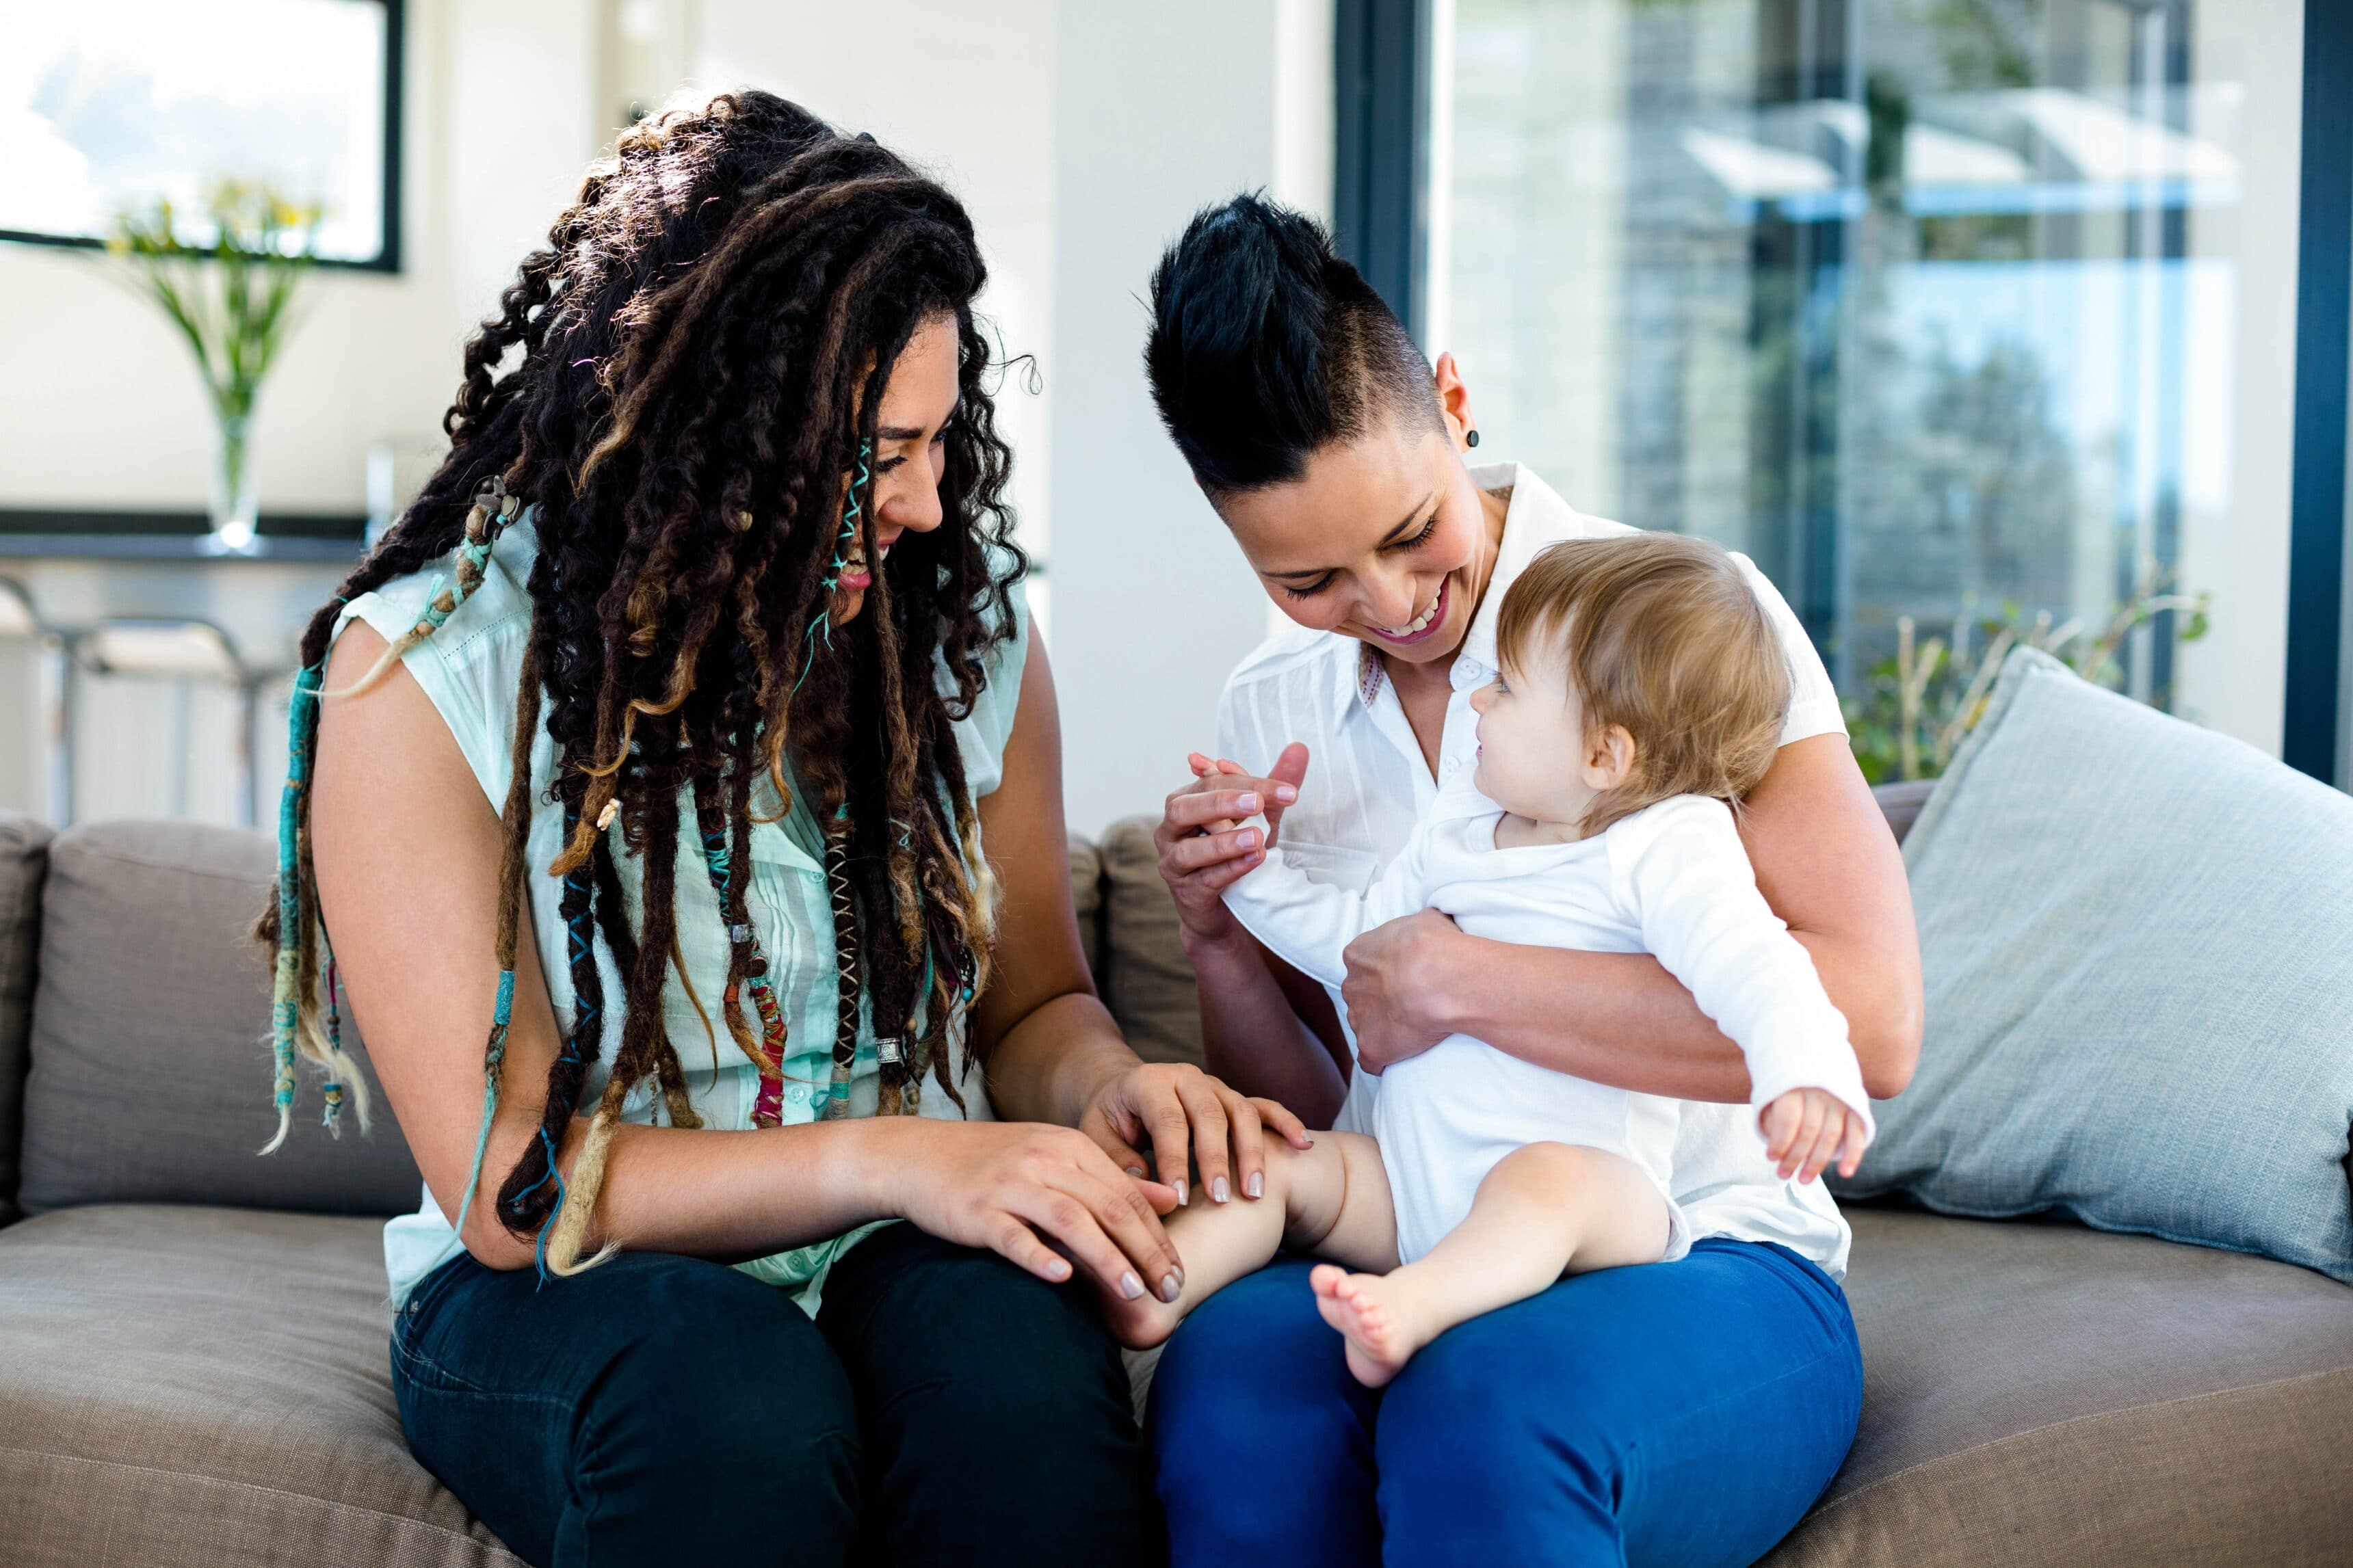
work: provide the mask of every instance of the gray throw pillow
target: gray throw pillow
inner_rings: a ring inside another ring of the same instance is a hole
[[[2353,1200],[2347,1163],[2353,1117],[2353,801],[2237,742],[2181,722],[2081,680],[2054,658],[2022,649],[2007,662],[1984,716],[1905,842],[1926,981],[1926,1035],[1914,1083],[1879,1114],[1879,1139],[1841,1196],[1906,1194],[1932,1210],[1989,1218],[2057,1209],[2094,1226],[2275,1257],[2353,1283]]]

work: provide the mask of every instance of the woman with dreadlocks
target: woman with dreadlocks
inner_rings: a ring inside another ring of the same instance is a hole
[[[300,1054],[325,1067],[328,1122],[367,1103],[337,1026],[346,998],[428,1187],[421,1211],[387,1227],[396,1392],[414,1452],[529,1562],[1148,1563],[1165,1549],[1124,1375],[1084,1288],[1175,1297],[1182,1268],[1158,1222],[1197,1178],[1213,1199],[1258,1192],[1265,1126],[1303,1143],[1296,1120],[1189,1069],[1138,1063],[1091,992],[1069,897],[1051,672],[1029,630],[974,303],[986,276],[964,210],[894,155],[775,98],[745,92],[628,132],[468,348],[443,467],[305,634],[273,910],[280,1137],[297,1099]]]

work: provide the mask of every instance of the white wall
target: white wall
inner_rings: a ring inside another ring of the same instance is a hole
[[[1204,0],[1180,8],[1064,0],[1056,6],[1055,278],[1053,386],[1054,630],[1071,826],[1091,832],[1119,815],[1151,810],[1185,777],[1185,751],[1213,747],[1215,702],[1227,671],[1262,637],[1265,598],[1157,423],[1142,372],[1147,279],[1162,250],[1196,209],[1241,190],[1314,178],[1329,193],[1329,8],[1317,56],[1314,12],[1249,0]],[[1303,131],[1313,110],[1293,112],[1289,70],[1300,94],[1323,91],[1322,148]]]

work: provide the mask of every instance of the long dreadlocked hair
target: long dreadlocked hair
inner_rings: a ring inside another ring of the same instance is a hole
[[[316,987],[325,943],[309,854],[309,754],[329,643],[344,601],[458,553],[452,579],[357,690],[440,626],[480,581],[496,532],[530,503],[540,545],[527,587],[534,609],[516,711],[497,938],[500,987],[486,1051],[482,1129],[458,1225],[472,1202],[500,1083],[526,875],[531,752],[543,711],[567,841],[554,865],[576,1015],[548,1076],[538,1134],[498,1188],[496,1215],[512,1234],[536,1237],[542,1268],[574,1272],[600,1187],[608,1133],[632,1089],[649,1079],[672,1124],[698,1125],[659,998],[677,957],[675,886],[682,812],[691,816],[729,929],[730,964],[721,1008],[729,1034],[772,1083],[784,1053],[746,899],[754,784],[765,777],[786,802],[796,782],[822,831],[837,927],[839,996],[828,1115],[845,1114],[863,1002],[881,1046],[880,1110],[912,1111],[926,1068],[959,1107],[949,1030],[986,982],[994,894],[951,721],[971,712],[992,647],[1013,635],[1009,589],[1026,568],[1003,498],[1010,464],[984,382],[991,360],[970,309],[987,277],[967,215],[949,193],[866,136],[847,136],[778,97],[743,91],[642,122],[621,137],[466,349],[464,381],[444,422],[453,449],[408,510],[310,623],[301,645],[278,891],[260,923],[277,973],[277,1098],[283,1140],[299,1052],[328,1066],[331,1127],[353,1073]],[[923,322],[947,314],[959,333],[961,400],[946,437],[941,528],[902,534],[886,562],[876,544],[867,468],[888,371]],[[598,933],[622,977],[620,1043],[567,1188],[554,1161],[605,1034]],[[843,558],[861,537],[873,576],[860,616],[835,626],[828,615]],[[642,865],[641,921],[633,927],[617,873],[616,844]],[[761,1031],[744,1016],[745,988],[760,1002]]]

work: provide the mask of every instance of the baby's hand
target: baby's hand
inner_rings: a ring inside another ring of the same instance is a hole
[[[1801,1182],[1810,1182],[1835,1159],[1840,1174],[1852,1177],[1868,1141],[1863,1120],[1825,1089],[1808,1088],[1792,1090],[1775,1099],[1760,1112],[1759,1126],[1778,1174],[1785,1180],[1798,1173]]]

